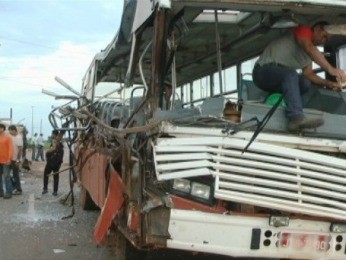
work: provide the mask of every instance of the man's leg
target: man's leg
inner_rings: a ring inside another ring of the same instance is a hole
[[[46,194],[48,191],[48,186],[49,176],[48,176],[52,170],[50,166],[47,163],[44,170],[43,183],[43,189],[42,194]]]
[[[53,195],[56,196],[57,196],[58,189],[59,183],[59,175],[61,175],[56,173],[59,171],[60,167],[60,165],[58,169],[54,170],[53,181]]]
[[[41,160],[44,161],[45,161],[44,156],[44,149],[42,146],[41,151]]]
[[[32,149],[32,161],[36,160],[35,159],[35,154],[36,150],[35,152],[35,146],[33,146]]]
[[[324,121],[322,117],[309,118],[303,115],[303,94],[309,91],[310,87],[311,87],[311,83],[308,79],[294,71],[293,75],[288,75],[287,80],[283,83],[283,88],[289,88],[297,83],[298,91],[293,91],[287,90],[287,99],[291,99],[293,101],[290,103],[291,107],[287,107],[286,114],[289,120],[287,125],[288,131],[293,132],[298,132],[303,129],[308,128],[308,129],[312,128],[316,128],[324,124]],[[296,113],[297,111],[301,111],[301,113]]]
[[[312,86],[311,81],[304,76],[302,75],[300,75],[300,80],[299,78],[300,86],[300,94],[301,92],[303,106],[305,106],[310,98],[311,98],[314,93],[314,91],[310,91],[312,88],[313,90]]]
[[[40,153],[40,148],[38,147],[36,147],[36,152],[35,161],[38,161]]]
[[[40,149],[41,148],[37,147],[36,152],[37,150],[35,160],[38,161],[40,154]]]
[[[12,194],[12,190],[13,190],[12,184],[10,176],[10,166],[8,163],[7,165],[3,165],[3,173],[5,185],[6,191],[4,195],[4,198],[11,198]]]
[[[310,80],[304,76],[303,75],[299,75],[299,81],[300,91],[301,95],[303,95],[309,91],[312,85]]]
[[[298,73],[294,70],[289,70],[284,72],[281,86],[285,101],[287,106],[286,109],[286,115],[288,118],[292,118],[296,117],[303,116],[303,106],[301,93],[300,86],[300,81]]]
[[[263,90],[270,92],[277,92],[282,93],[286,104],[286,115],[288,119],[288,126],[287,124],[288,131],[297,132],[305,128],[315,128],[321,126],[324,122],[322,118],[306,118],[303,113],[303,104],[301,92],[305,91],[307,86],[300,76],[295,70],[273,64],[260,66],[255,66],[253,73],[253,78],[256,85]]]
[[[0,164],[0,197],[3,197],[4,193],[3,186],[3,164]]]
[[[43,162],[43,147],[40,147],[39,149],[40,151],[39,156]]]
[[[13,192],[13,193],[17,195],[22,193],[21,182],[20,184],[19,168],[19,164],[15,162],[13,162],[12,165],[12,170],[14,182],[15,183],[15,187],[13,187],[17,190]]]
[[[24,144],[22,151],[22,157],[23,159],[26,158],[26,152],[27,148]]]
[[[286,104],[286,114],[289,118],[294,116],[303,115],[302,106],[302,101],[300,93],[299,79],[299,75],[295,70],[273,64],[267,64],[260,67],[257,67],[254,69],[253,78],[256,85],[263,90],[273,93],[282,93]]]

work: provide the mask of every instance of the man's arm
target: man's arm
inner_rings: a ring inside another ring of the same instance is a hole
[[[46,150],[46,155],[48,152],[48,154],[53,152],[57,150],[57,148],[58,142],[56,140],[52,140],[52,146],[50,148]]]
[[[304,76],[305,76],[313,83],[319,85],[326,86],[326,87],[334,90],[341,91],[342,87],[341,85],[336,82],[331,81],[326,79],[321,78],[320,76],[316,75],[312,68],[312,64],[310,64],[304,68],[303,71]]]
[[[314,46],[312,42],[309,38],[305,37],[303,38],[297,38],[297,42],[309,56],[309,57],[331,75],[334,76],[340,80],[340,82],[346,82],[346,74],[341,70],[333,67],[326,59],[322,53],[318,50],[316,46]]]

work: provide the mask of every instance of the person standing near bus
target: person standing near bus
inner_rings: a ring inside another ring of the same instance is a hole
[[[13,157],[13,145],[11,137],[6,134],[5,133],[6,127],[4,124],[0,123],[0,197],[3,197],[4,199],[8,199],[12,197],[12,185],[10,175],[10,167],[11,161]],[[3,181],[4,179],[6,192],[4,193],[3,185]]]
[[[25,159],[26,157],[26,152],[28,147],[28,143],[27,136],[28,132],[25,126],[24,126],[22,130],[22,133],[21,133],[23,140],[22,158]]]
[[[37,148],[36,152],[36,156],[35,161],[38,161],[40,157],[43,162],[44,160],[44,142],[43,135],[41,132],[40,134],[36,141],[36,148]]]
[[[288,119],[287,129],[291,132],[297,132],[306,128],[315,128],[321,126],[324,122],[323,118],[308,118],[303,113],[303,106],[302,95],[308,91],[311,85],[311,82],[317,85],[325,86],[333,90],[341,91],[341,84],[320,77],[313,71],[312,62],[317,63],[323,69],[331,75],[337,78],[341,82],[346,82],[346,75],[343,71],[332,66],[326,59],[316,46],[324,46],[330,36],[323,28],[329,23],[323,22],[318,22],[311,28],[304,25],[300,25],[278,39],[269,44],[259,58],[253,70],[253,82],[260,88],[265,91],[273,93],[282,93],[286,104],[286,115]],[[297,73],[297,69],[302,69],[302,75]]]
[[[20,181],[19,170],[21,161],[23,145],[23,139],[21,135],[19,134],[15,125],[10,125],[8,128],[10,135],[12,139],[13,147],[13,156],[11,164],[12,173],[14,182],[13,187],[14,189],[12,193],[14,195],[20,195],[22,194],[22,190]]]
[[[64,151],[64,147],[62,143],[62,137],[57,130],[53,130],[52,133],[51,137],[52,141],[50,148],[46,151],[46,165],[44,171],[43,185],[43,189],[42,194],[44,194],[48,193],[48,186],[49,176],[52,172],[53,178],[53,191],[52,195],[57,196],[58,189],[59,183],[59,174],[58,172],[60,168],[63,161]]]
[[[30,141],[30,145],[32,150],[32,161],[36,160],[35,159],[36,152],[37,138],[37,133],[35,133],[33,137],[32,137]]]

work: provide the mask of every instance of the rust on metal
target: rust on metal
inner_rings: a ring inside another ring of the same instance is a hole
[[[122,207],[124,202],[124,186],[122,181],[119,175],[111,165],[110,175],[110,179],[109,183],[108,192],[105,202],[100,215],[95,226],[94,233],[94,240],[97,245],[101,244],[104,239],[105,238],[113,220],[117,215]]]

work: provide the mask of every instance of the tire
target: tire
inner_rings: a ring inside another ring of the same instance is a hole
[[[99,210],[99,207],[95,204],[90,195],[88,191],[82,186],[81,185],[80,192],[80,204],[83,210]]]

